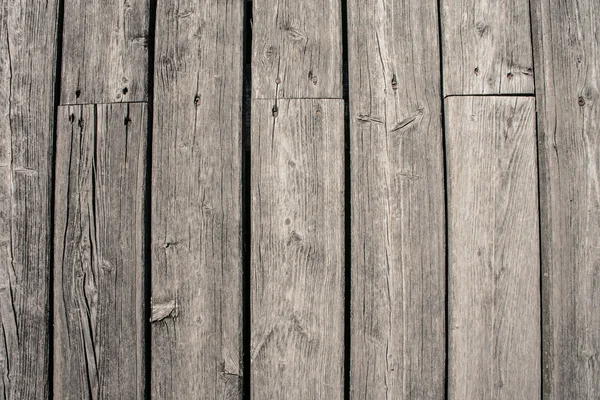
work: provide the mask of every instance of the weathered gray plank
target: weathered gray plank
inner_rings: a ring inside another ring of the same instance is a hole
[[[252,76],[253,98],[342,98],[342,54],[341,17],[340,0],[312,0],[308,1],[282,0],[275,1],[255,0],[253,4]]]
[[[142,399],[144,395],[144,323],[143,319],[144,255],[144,201],[146,190],[146,160],[147,106],[141,103],[94,106],[72,106],[58,107],[55,197],[54,298],[54,396],[58,399]]]
[[[61,91],[61,104],[76,104],[139,101],[146,101],[148,97],[148,44],[149,0],[105,0],[99,1],[77,0],[65,0],[64,9]]]
[[[600,13],[598,0],[588,0],[555,2],[546,0],[532,2],[538,121],[540,168],[540,196],[542,247],[543,388],[546,399],[600,399],[600,235],[600,189],[598,185],[600,177],[600,37],[597,30]]]
[[[152,397],[159,399],[187,399],[238,398],[241,387],[242,314],[241,309],[241,190],[242,19],[243,1],[213,0],[202,2],[185,0],[180,2],[159,1],[157,9],[152,191]]]
[[[26,0],[20,2],[0,0],[0,400],[43,399],[48,397],[49,333],[48,301],[49,295],[50,186],[52,166],[51,159],[52,134],[54,125],[53,110],[54,80],[56,53],[56,30],[57,2],[53,0],[45,2]]]
[[[448,398],[453,399],[480,399],[484,398],[531,399],[539,398],[541,393],[541,359],[539,276],[539,236],[537,186],[537,169],[534,101],[533,97],[451,97],[446,100],[446,134],[448,193],[449,299]]]
[[[252,104],[252,195],[251,316],[252,320],[251,351],[251,382],[253,399],[341,399],[343,395],[344,266],[343,211],[344,156],[343,143],[343,100],[280,100],[275,109],[273,100],[254,100]]]
[[[444,398],[445,356],[445,244],[444,177],[443,163],[437,5],[437,0],[411,0],[392,4],[373,0],[351,0],[348,5],[352,195],[352,276],[351,359],[350,385],[352,399],[420,398]]]
[[[442,0],[442,27],[443,49],[444,95],[463,94],[520,94],[533,93],[534,87],[529,8],[529,0],[489,0],[485,1],[475,0]]]

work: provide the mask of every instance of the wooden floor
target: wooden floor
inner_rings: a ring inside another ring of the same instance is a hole
[[[0,0],[0,399],[348,399],[600,399],[600,1],[501,0],[107,0]]]

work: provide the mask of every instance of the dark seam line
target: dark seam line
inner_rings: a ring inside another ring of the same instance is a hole
[[[453,97],[535,97],[535,93],[514,93],[506,94],[508,93],[504,93],[500,94],[453,94],[445,96],[444,95],[444,99],[450,98]]]
[[[100,102],[78,103],[71,103],[59,104],[59,106],[83,106],[96,105],[100,106],[105,105],[109,105],[130,104],[141,104],[150,103],[151,92],[150,94],[149,92],[149,100],[131,101],[107,102]]]

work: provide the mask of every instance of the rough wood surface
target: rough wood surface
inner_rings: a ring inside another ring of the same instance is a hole
[[[58,399],[143,399],[145,386],[144,357],[144,240],[146,229],[144,222],[144,201],[146,190],[146,163],[147,105],[140,103],[130,105],[124,104],[59,107],[57,127],[54,252],[54,397]]]
[[[543,351],[544,397],[548,399],[585,399],[600,398],[600,178],[600,39],[598,27],[600,12],[598,1],[556,2],[541,0],[532,2],[533,27],[535,43],[536,74],[540,167],[540,203],[542,227]]]
[[[148,97],[148,60],[149,0],[103,0],[99,1],[77,0],[64,0],[64,16],[61,89],[61,104],[76,104],[139,101],[146,101]]]
[[[529,9],[529,0],[462,0],[441,0],[442,10],[442,22],[444,89],[444,95],[465,94],[524,94],[533,93],[534,85]]]
[[[535,120],[534,99],[530,97],[451,97],[446,100],[446,133],[448,196],[449,295],[448,395],[449,399],[535,399],[541,396],[540,334],[539,237]]]
[[[443,164],[437,4],[435,0],[406,1],[395,4],[371,0],[351,0],[348,5],[352,195],[352,295],[350,379],[351,399],[418,398],[444,398],[445,356],[445,234],[444,171]]]
[[[342,61],[341,8],[340,0],[312,0],[308,1],[282,0],[275,1],[255,0],[253,4],[252,76],[253,98],[342,98]]]
[[[49,394],[49,326],[48,315],[50,248],[50,187],[52,166],[51,148],[54,122],[53,107],[56,46],[57,1],[51,0],[44,2],[29,0],[19,1],[0,0],[0,400],[45,399]]]
[[[252,194],[251,317],[252,321],[251,352],[251,373],[252,397],[258,399],[343,399],[344,307],[344,228],[343,189],[344,185],[343,100],[280,100],[277,105],[271,100],[254,100],[252,104]]]
[[[158,399],[206,399],[239,398],[241,383],[242,322],[241,317],[241,189],[242,19],[243,1],[213,0],[202,2],[185,0],[180,2],[159,1],[157,10],[153,145],[152,202],[152,397]]]

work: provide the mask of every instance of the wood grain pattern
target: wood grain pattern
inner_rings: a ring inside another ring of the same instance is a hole
[[[488,0],[484,1],[474,0],[442,0],[442,29],[443,51],[444,95],[465,94],[526,94],[533,93],[534,88],[529,9],[529,0]]]
[[[340,0],[312,0],[308,1],[282,0],[275,1],[255,0],[253,4],[252,75],[253,98],[342,98],[342,59],[341,8]]]
[[[53,0],[42,2],[30,0],[16,1],[0,0],[0,400],[45,399],[49,394],[49,318],[48,314],[50,255],[50,196],[53,165],[51,156],[52,134],[54,125],[53,106],[56,53],[56,30],[57,2]]]
[[[555,2],[540,0],[532,2],[535,51],[540,167],[540,201],[542,228],[542,271],[544,384],[544,399],[600,399],[600,250],[600,103],[600,38],[598,34],[599,4],[594,0],[583,0],[575,2]]]
[[[157,10],[152,189],[152,352],[153,367],[151,381],[153,399],[238,399],[241,388],[242,315],[241,306],[241,190],[242,18],[243,2],[230,0],[212,0],[204,2],[186,0],[178,2],[159,1]]]
[[[103,0],[99,1],[77,0],[65,0],[62,58],[61,104],[75,104],[144,101],[148,100],[148,60],[149,0]]]
[[[445,216],[439,59],[437,1],[420,0],[391,3],[369,0],[351,0],[348,5],[352,195],[352,297],[350,379],[351,399],[417,398],[422,399],[443,398],[445,373]]]
[[[446,135],[448,192],[449,299],[448,398],[455,399],[489,398],[530,399],[539,398],[541,394],[539,269],[540,265],[534,101],[533,97],[451,97],[446,99]]]
[[[145,386],[144,357],[144,237],[146,230],[144,223],[144,201],[146,190],[146,162],[147,106],[141,103],[94,106],[72,106],[58,107],[55,196],[54,301],[54,397],[62,399],[143,399]]]
[[[343,100],[281,100],[274,109],[274,101],[254,100],[252,104],[252,194],[251,317],[252,321],[251,352],[251,373],[252,397],[259,399],[343,399],[344,291],[343,189],[344,185]]]

